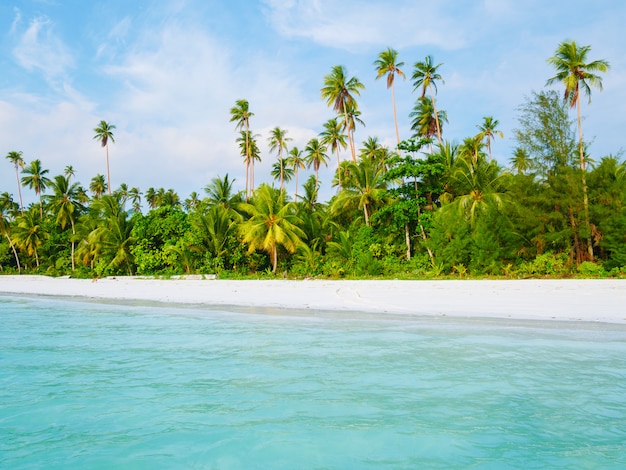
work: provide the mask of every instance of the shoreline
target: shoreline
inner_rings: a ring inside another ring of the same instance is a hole
[[[164,280],[133,277],[111,277],[94,281],[87,279],[55,278],[38,275],[0,275],[0,294],[27,294],[102,300],[143,301],[189,305],[224,306],[254,308],[258,307],[301,310],[358,311],[367,313],[468,318],[492,318],[526,320],[593,322],[626,324],[626,281],[613,279],[585,280],[440,280],[433,281],[407,280],[260,280],[174,279]]]

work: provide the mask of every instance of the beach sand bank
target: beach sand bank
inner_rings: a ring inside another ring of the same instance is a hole
[[[620,280],[450,280],[434,281],[364,280],[360,281],[334,280],[223,280],[195,279],[163,280],[129,277],[106,278],[95,281],[82,279],[54,278],[43,276],[0,276],[0,295],[20,294],[62,296],[106,300],[129,300],[222,306],[257,307],[287,309],[304,309],[440,316],[527,319],[619,323],[626,324],[626,281]]]

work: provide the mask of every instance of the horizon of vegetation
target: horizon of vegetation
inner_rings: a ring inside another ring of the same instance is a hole
[[[354,137],[356,127],[362,124],[357,100],[365,86],[338,64],[324,77],[320,96],[337,115],[323,124],[323,131],[302,149],[289,146],[288,130],[275,126],[268,139],[270,151],[277,157],[271,172],[276,184],[255,186],[254,163],[260,161],[259,136],[251,130],[252,111],[247,99],[239,99],[229,111],[246,171],[245,191],[236,192],[228,174],[214,177],[204,188],[205,197],[194,191],[184,200],[171,189],[120,186],[112,189],[108,153],[110,143],[114,143],[115,125],[102,120],[94,130],[94,138],[104,148],[107,175],[95,175],[86,189],[75,178],[73,167],[51,178],[39,159],[26,164],[20,151],[10,151],[6,156],[15,169],[17,196],[7,191],[0,193],[0,268],[3,273],[31,273],[85,277],[130,274],[165,276],[198,273],[215,273],[222,277],[281,274],[291,277],[452,277],[623,276],[626,272],[626,168],[619,153],[594,160],[588,153],[588,143],[584,139],[581,102],[584,95],[591,102],[591,88],[602,89],[602,74],[610,69],[606,60],[588,60],[591,47],[564,40],[548,60],[556,72],[545,84],[562,86],[563,96],[552,90],[533,91],[521,107],[510,168],[504,168],[492,158],[492,144],[502,135],[497,118],[485,115],[475,134],[458,143],[445,140],[446,111],[437,108],[437,93],[444,80],[432,55],[414,64],[411,79],[418,96],[411,114],[411,139],[400,139],[394,89],[395,78],[407,76],[394,48],[383,49],[373,64],[378,79],[384,79],[392,97],[391,109],[397,146],[392,150],[371,136],[359,146]],[[332,186],[338,190],[327,202],[319,202],[319,169],[336,165]],[[37,200],[24,208],[22,190],[33,191]],[[314,173],[300,185],[301,170],[312,169]],[[294,197],[287,194],[286,183],[295,179]]]

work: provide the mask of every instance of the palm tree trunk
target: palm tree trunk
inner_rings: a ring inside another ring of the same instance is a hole
[[[438,139],[439,144],[442,145],[442,143],[441,130],[436,106],[434,93],[433,93],[431,89],[431,93],[433,108],[434,113]]]
[[[366,226],[370,226],[368,210],[368,206],[367,203],[364,203],[363,206],[364,215]]]
[[[277,245],[275,244],[273,244],[272,249],[272,261],[273,269],[272,271],[275,276],[277,269]]]
[[[108,190],[108,194],[111,195],[111,184],[110,173],[109,162],[108,145],[108,141],[105,147],[106,147],[106,158],[107,174]]]
[[[585,222],[588,233],[587,250],[589,256],[589,260],[593,262],[594,258],[593,245],[589,213],[588,192],[586,177],[586,167],[584,157],[583,134],[581,117],[580,98],[577,101],[577,116],[578,120],[579,142],[580,163],[582,184],[583,188],[583,201]]]
[[[17,163],[15,166],[16,173],[16,177],[18,189],[18,193],[20,202],[20,210],[22,215],[24,215],[23,203],[21,191],[21,184],[19,179],[18,168]]]
[[[396,136],[398,145],[400,144],[399,130],[397,118],[397,113],[395,97],[395,86],[393,82],[392,83],[391,89],[392,93],[392,97],[393,107],[394,119]],[[399,155],[401,156],[401,152],[399,148],[397,150]]]
[[[71,221],[72,230],[71,251],[71,263],[72,271],[76,270],[75,269],[75,239],[74,241],[75,235],[75,227],[73,219],[71,217],[70,221]]]
[[[336,148],[337,159],[338,161],[337,173],[339,185],[339,187],[340,189],[342,185],[341,170],[340,165],[341,163],[339,151],[339,145],[337,145]]]
[[[435,262],[434,255],[429,247],[427,247],[427,249],[429,256],[430,257],[432,266],[435,266]],[[425,231],[422,224],[419,224],[420,227],[423,240],[426,241],[427,239],[425,232]]]
[[[350,145],[351,154],[353,162],[356,163],[356,154],[354,142],[353,137],[351,130],[349,126],[347,108],[344,100],[343,105],[345,124],[347,130],[348,138]]]
[[[405,241],[407,249],[406,251],[407,261],[411,259],[411,245],[410,238],[409,227],[408,223],[405,223]]]
[[[8,233],[6,233],[7,238],[10,246],[13,252],[17,265],[18,269],[18,273],[22,274],[21,273],[21,267],[18,255],[14,245]]]
[[[295,171],[296,182],[295,195],[295,200],[297,203],[298,197],[298,167],[296,164]]]

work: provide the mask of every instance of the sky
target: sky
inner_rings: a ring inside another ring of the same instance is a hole
[[[26,163],[38,158],[54,177],[71,164],[78,180],[87,188],[92,177],[106,173],[105,151],[94,138],[94,129],[102,119],[116,126],[109,150],[112,187],[125,183],[130,187],[175,189],[183,200],[195,191],[201,196],[212,178],[229,174],[237,190],[245,189],[245,168],[236,143],[237,133],[228,113],[238,99],[246,99],[254,115],[250,120],[251,130],[257,135],[263,161],[255,166],[255,183],[272,182],[271,167],[277,158],[266,145],[271,129],[278,126],[288,131],[289,145],[303,149],[334,113],[319,96],[324,77],[334,65],[342,65],[366,86],[357,100],[365,126],[356,128],[357,144],[371,136],[393,149],[395,141],[391,96],[384,79],[377,80],[373,61],[388,47],[396,49],[407,79],[395,82],[401,139],[411,137],[409,115],[419,95],[412,83],[413,64],[432,54],[445,83],[438,84],[437,107],[447,112],[449,123],[443,128],[443,139],[459,142],[476,134],[484,116],[494,116],[505,137],[492,143],[494,156],[504,167],[510,163],[520,107],[532,92],[542,91],[555,70],[546,62],[564,39],[591,46],[589,60],[606,59],[612,69],[603,76],[604,92],[593,89],[592,104],[583,101],[584,129],[592,159],[619,154],[626,144],[626,33],[623,27],[626,5],[622,0],[436,0],[226,0],[103,0],[95,3],[82,0],[0,0],[0,154],[21,150]],[[0,161],[0,192],[17,193],[14,168],[7,159]],[[322,200],[332,194],[333,156],[328,167],[320,170]],[[36,200],[32,191],[23,190],[25,202]],[[306,170],[299,177],[301,185],[313,170]],[[288,185],[291,195],[295,189],[294,180]]]

